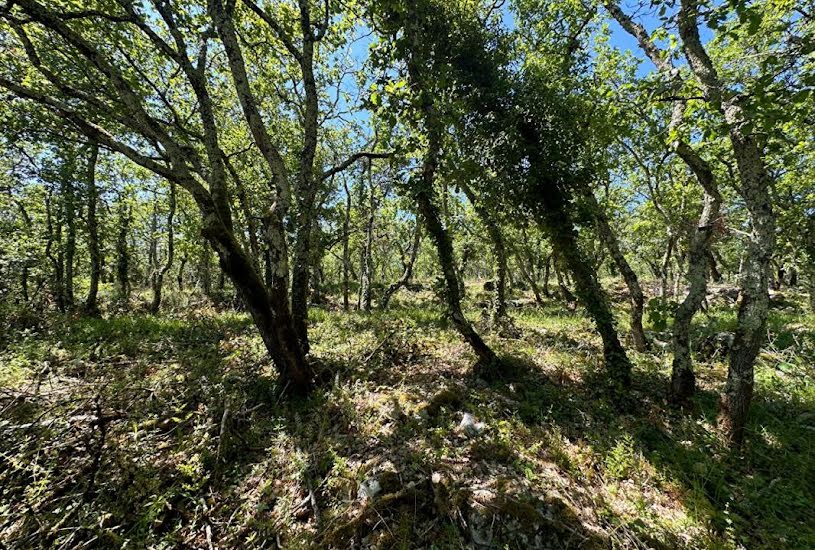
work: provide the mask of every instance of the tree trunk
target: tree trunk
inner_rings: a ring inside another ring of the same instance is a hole
[[[753,392],[754,363],[764,339],[769,301],[768,287],[769,267],[775,245],[775,220],[770,192],[771,178],[765,166],[761,151],[750,129],[750,120],[739,102],[739,96],[724,88],[700,38],[697,19],[698,6],[695,0],[682,0],[678,20],[678,28],[684,51],[690,67],[698,79],[707,101],[722,114],[727,127],[738,169],[740,182],[740,192],[750,216],[751,230],[747,243],[744,268],[740,277],[741,291],[737,328],[731,353],[726,388],[720,404],[720,425],[729,441],[739,446],[743,440],[747,416]]]
[[[676,237],[671,228],[668,227],[666,249],[659,268],[660,297],[665,298],[668,296],[669,273],[671,259],[673,254],[674,247],[676,243]]]
[[[478,369],[481,373],[485,373],[496,365],[497,359],[494,353],[481,338],[464,315],[461,307],[460,289],[451,239],[441,222],[438,209],[433,202],[432,182],[435,169],[435,154],[428,152],[428,157],[425,161],[424,174],[422,180],[415,192],[414,197],[428,233],[436,247],[441,267],[445,285],[445,298],[448,314],[454,327],[470,345],[478,357],[480,365]]]
[[[179,291],[183,290],[184,286],[184,272],[186,264],[188,260],[188,255],[185,253],[182,257],[179,266],[177,274],[177,287]]]
[[[625,257],[623,253],[618,240],[598,202],[591,190],[587,190],[586,194],[590,205],[595,214],[598,230],[617,268],[622,275],[629,291],[631,309],[630,313],[631,317],[630,327],[633,344],[637,351],[642,352],[646,351],[646,344],[642,321],[644,306],[644,295],[637,276]]]
[[[151,285],[153,294],[150,311],[153,315],[159,312],[162,296],[163,281],[165,276],[172,266],[174,255],[174,218],[176,207],[176,195],[175,184],[169,183],[169,207],[166,224],[167,238],[167,256],[164,265],[159,269],[154,270],[151,280]]]
[[[350,224],[352,201],[350,190],[345,179],[343,183],[346,196],[345,208],[343,224],[343,234],[342,275],[343,307],[346,312],[350,309],[349,299],[350,287],[349,274],[351,266],[350,253]]]
[[[537,304],[542,306],[543,302],[540,290],[537,283],[525,264],[524,260],[521,256],[521,254],[516,248],[515,255],[516,263],[523,277],[530,286]]]
[[[544,268],[543,281],[543,295],[547,297],[547,298],[551,297],[551,294],[549,286],[550,276],[550,270],[552,262],[552,253],[546,256]]]
[[[368,189],[369,195],[369,204],[366,213],[365,238],[365,244],[362,252],[361,271],[360,302],[360,310],[367,312],[371,312],[373,266],[373,237],[376,205],[375,202],[375,192],[371,170],[372,167],[370,163],[368,167],[369,173]]]
[[[212,285],[211,263],[210,250],[205,246],[204,246],[201,254],[199,266],[199,279],[201,288],[205,296],[211,299],[213,298]]]
[[[556,280],[562,298],[570,305],[575,303],[577,299],[569,289],[565,281],[564,275],[559,266],[562,257],[557,249],[553,253],[553,261]]]
[[[380,305],[382,310],[387,309],[391,299],[399,289],[408,284],[411,280],[415,263],[417,258],[421,240],[421,221],[417,215],[416,226],[414,231],[412,244],[410,250],[408,259],[404,266],[404,270],[402,275],[399,280],[390,285],[384,292]]]
[[[96,211],[98,200],[98,191],[95,176],[99,148],[97,142],[92,142],[90,146],[87,177],[87,215],[88,247],[90,258],[90,284],[84,307],[86,314],[93,316],[99,316],[99,311],[97,298],[102,264]]]
[[[696,228],[691,236],[688,254],[688,294],[677,309],[674,316],[673,337],[673,350],[674,354],[669,399],[676,404],[685,405],[695,392],[695,377],[692,366],[690,332],[692,320],[706,298],[707,292],[707,279],[709,268],[716,265],[708,261],[712,258],[711,243],[714,235],[715,225],[719,217],[721,198],[710,166],[687,143],[679,141],[676,146],[677,153],[693,171],[704,191],[703,209]]]
[[[67,310],[73,310],[75,302],[74,297],[74,263],[76,248],[76,225],[75,221],[76,211],[74,186],[72,180],[73,174],[63,174],[62,183],[63,218],[66,234],[64,250],[64,292],[65,306]]]
[[[117,299],[122,307],[127,308],[130,300],[130,283],[129,279],[130,261],[130,256],[128,248],[128,238],[129,226],[131,219],[131,208],[126,202],[126,198],[123,194],[119,199],[119,218],[118,222],[119,228],[116,245],[117,262],[116,267],[116,276],[118,295]]]
[[[57,232],[61,225],[58,219],[55,225],[53,218],[53,196],[50,188],[45,199],[46,227],[46,239],[45,254],[51,263],[53,272],[52,291],[57,307],[61,311],[65,310],[64,297],[62,283],[62,257],[59,248],[61,248],[61,238]],[[57,254],[54,254],[53,249],[55,243],[58,248]]]
[[[298,211],[294,248],[291,287],[291,308],[293,321],[303,348],[307,354],[309,349],[307,326],[310,283],[310,264],[311,243],[313,228],[313,214],[312,209],[309,205],[313,200],[306,200],[301,206],[302,210]]]
[[[275,277],[272,288],[268,289],[249,258],[231,232],[220,220],[215,212],[205,212],[205,220],[204,233],[218,255],[221,270],[229,276],[251,315],[260,333],[268,352],[272,358],[283,382],[297,393],[306,393],[312,385],[312,373],[294,326],[284,285],[287,280],[287,273],[282,270],[280,263],[275,263],[273,271]]]
[[[580,300],[594,321],[603,343],[603,351],[606,369],[613,380],[625,388],[630,385],[631,364],[618,338],[612,312],[605,294],[588,260],[580,248],[577,239],[577,234],[572,221],[566,210],[566,200],[557,188],[550,188],[544,200],[541,222],[549,235],[555,251],[564,261],[574,278],[575,288]]]
[[[718,262],[712,250],[708,249],[707,251],[708,259],[708,263],[710,274],[712,280],[717,283],[721,283],[724,279],[723,274],[719,271]]]

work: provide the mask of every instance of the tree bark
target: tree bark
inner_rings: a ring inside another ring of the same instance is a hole
[[[119,199],[119,208],[118,223],[119,229],[116,244],[117,263],[116,265],[117,299],[121,307],[127,308],[130,300],[130,283],[129,279],[130,261],[130,255],[128,247],[128,239],[129,227],[131,219],[131,207],[127,204],[125,195],[121,195]]]
[[[587,190],[586,195],[594,213],[600,235],[613,259],[615,265],[622,275],[629,291],[630,309],[631,318],[630,327],[633,344],[636,351],[643,352],[647,349],[642,321],[644,306],[644,295],[637,276],[622,252],[617,236],[611,227],[605,214],[591,190]]]
[[[413,238],[407,262],[405,263],[403,273],[399,280],[390,285],[384,292],[380,305],[382,310],[386,310],[391,299],[399,289],[405,286],[410,282],[420,246],[421,238],[421,221],[417,216],[415,229],[413,234]]]
[[[350,190],[346,181],[343,182],[345,194],[345,209],[343,223],[343,232],[342,273],[343,309],[348,312],[350,306],[349,300],[350,288],[349,273],[351,268],[350,249],[350,224],[352,199]]]
[[[288,385],[295,393],[305,393],[312,387],[312,372],[291,318],[287,296],[279,286],[281,278],[277,276],[273,290],[269,291],[264,282],[252,265],[252,261],[242,249],[232,233],[222,224],[216,212],[205,212],[204,234],[217,252],[221,269],[230,277],[252,317],[260,333],[268,352],[272,358],[284,384]]]
[[[150,307],[150,311],[153,315],[158,313],[161,306],[163,282],[165,276],[172,266],[174,257],[174,218],[176,207],[176,195],[175,184],[169,183],[169,206],[166,223],[167,239],[167,254],[164,265],[159,269],[154,270],[151,279],[151,284],[153,295]]]
[[[466,318],[461,307],[461,290],[451,238],[441,219],[439,209],[435,202],[436,194],[434,187],[441,151],[443,131],[442,124],[435,107],[434,100],[426,86],[423,72],[429,69],[425,60],[419,57],[420,48],[416,47],[420,39],[417,30],[418,21],[409,18],[405,30],[408,40],[414,45],[407,58],[408,75],[419,93],[420,108],[427,137],[427,145],[420,174],[416,175],[411,182],[411,191],[428,234],[436,247],[445,285],[445,300],[449,316],[454,327],[470,345],[479,359],[475,372],[480,375],[489,375],[498,364],[497,356],[483,340]]]
[[[64,249],[64,294],[65,308],[68,310],[73,310],[75,304],[74,293],[74,264],[76,249],[76,215],[75,192],[73,180],[73,169],[68,173],[63,173],[61,182],[63,213],[63,220],[65,227],[66,235]]]
[[[535,300],[538,305],[542,305],[543,301],[539,287],[533,276],[529,271],[520,252],[516,248],[515,255],[516,263],[523,277],[527,282],[529,284],[535,298]]]
[[[573,276],[577,295],[594,322],[602,340],[605,365],[611,379],[623,387],[630,386],[631,364],[618,338],[612,312],[605,294],[588,260],[579,246],[574,225],[566,210],[566,200],[556,188],[550,188],[544,202],[541,222],[549,235],[556,253],[562,258]]]
[[[368,195],[369,203],[366,210],[365,235],[365,242],[361,260],[360,309],[365,312],[371,312],[373,265],[373,237],[376,205],[375,202],[375,192],[372,175],[372,165],[368,164]],[[361,189],[360,198],[363,199],[364,189],[364,184]]]
[[[98,302],[97,298],[101,271],[101,255],[96,211],[98,200],[98,189],[96,183],[95,174],[98,157],[98,146],[97,142],[91,142],[89,151],[87,179],[87,215],[88,247],[90,258],[90,283],[84,306],[85,313],[92,316],[99,316]]]
[[[707,101],[722,114],[727,127],[739,174],[740,192],[750,216],[751,230],[746,248],[745,264],[740,279],[741,292],[736,333],[731,354],[726,386],[720,405],[720,426],[731,444],[740,445],[743,440],[747,416],[753,393],[755,359],[765,338],[769,299],[768,289],[769,267],[775,245],[775,220],[770,193],[771,178],[765,166],[761,151],[749,127],[750,120],[739,102],[739,95],[724,87],[700,39],[697,20],[698,8],[696,0],[681,0],[678,22],[679,33],[688,63],[699,81]]]
[[[673,337],[673,348],[674,354],[669,399],[676,404],[685,405],[695,392],[695,376],[692,365],[690,331],[692,319],[703,303],[707,294],[707,280],[709,269],[712,265],[709,261],[712,256],[710,248],[720,211],[721,199],[711,168],[687,143],[680,141],[676,143],[676,151],[694,173],[704,191],[703,209],[696,228],[691,236],[688,254],[688,294],[677,309],[674,316]]]

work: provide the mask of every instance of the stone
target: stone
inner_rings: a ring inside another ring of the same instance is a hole
[[[470,413],[464,413],[461,421],[458,427],[459,431],[468,437],[476,437],[484,432],[486,425],[482,422],[478,422],[476,418]]]
[[[381,485],[377,479],[375,477],[364,480],[358,488],[358,500],[367,501],[374,498],[376,496],[381,492]]]

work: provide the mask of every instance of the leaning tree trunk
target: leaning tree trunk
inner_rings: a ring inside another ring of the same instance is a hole
[[[644,295],[637,276],[622,251],[616,234],[611,227],[607,218],[590,189],[586,194],[594,213],[600,235],[613,259],[615,265],[622,275],[628,288],[631,308],[631,316],[630,327],[633,344],[635,349],[640,352],[645,352],[646,344],[642,321],[644,306]]]
[[[298,393],[306,393],[312,385],[312,372],[294,325],[289,306],[286,290],[288,275],[285,258],[276,251],[272,251],[273,275],[271,289],[267,286],[253,265],[252,259],[245,253],[232,232],[220,219],[216,212],[204,212],[205,218],[204,234],[217,253],[222,271],[229,276],[259,331],[266,347],[283,381]],[[274,242],[280,242],[281,235],[277,234]],[[276,223],[272,227],[282,227],[282,223]]]
[[[595,272],[579,246],[575,227],[566,210],[566,201],[559,190],[550,188],[542,203],[541,221],[548,233],[556,252],[564,261],[574,279],[575,289],[580,300],[595,323],[603,343],[603,351],[606,369],[613,380],[624,387],[630,385],[631,364],[624,349],[619,341],[612,312],[605,293],[600,285]]]
[[[153,295],[149,311],[153,314],[157,314],[160,308],[162,297],[163,280],[167,273],[172,267],[174,256],[174,218],[176,207],[176,193],[174,184],[170,182],[169,201],[169,207],[166,224],[167,224],[167,256],[164,265],[159,269],[154,270],[151,279],[151,284]],[[255,260],[252,265],[256,265]]]
[[[674,403],[685,404],[695,392],[695,377],[692,364],[690,338],[690,330],[692,319],[702,304],[707,294],[707,284],[709,247],[714,231],[714,224],[719,212],[720,197],[705,193],[704,206],[696,229],[692,237],[688,255],[688,279],[689,285],[688,294],[676,310],[674,317],[673,334],[673,348],[674,354],[669,398]]]
[[[480,360],[477,370],[478,374],[490,374],[490,370],[497,365],[497,357],[490,347],[485,343],[466,318],[462,310],[459,281],[451,238],[441,220],[439,210],[434,201],[434,186],[436,170],[439,163],[441,130],[431,101],[425,96],[424,101],[425,122],[428,128],[428,146],[421,173],[414,181],[413,192],[421,218],[424,222],[428,234],[433,241],[436,247],[445,285],[445,299],[449,316],[454,327],[470,345]]]
[[[675,312],[673,330],[673,348],[674,354],[669,399],[676,404],[686,404],[695,392],[695,382],[691,354],[690,330],[693,317],[702,305],[707,293],[707,277],[712,265],[709,260],[712,256],[710,247],[714,235],[715,225],[719,217],[721,198],[710,166],[684,141],[676,140],[675,145],[678,154],[692,170],[704,191],[704,204],[696,229],[691,236],[688,254],[688,294]],[[676,108],[676,118],[680,118],[685,109],[681,105]]]
[[[102,264],[96,211],[98,199],[98,189],[96,183],[95,174],[98,157],[98,145],[95,141],[90,146],[87,177],[87,215],[88,247],[90,258],[90,283],[84,306],[86,314],[93,316],[99,315],[99,311],[97,298]]]
[[[435,167],[435,159],[430,160],[426,159],[423,180],[414,194],[420,213],[428,233],[436,247],[445,285],[445,299],[448,312],[454,327],[470,345],[475,352],[479,359],[479,370],[485,373],[496,364],[497,359],[494,353],[481,338],[464,315],[461,306],[460,286],[456,268],[452,243],[449,235],[442,224],[438,210],[433,201],[432,188],[427,184],[432,184]]]
[[[401,278],[388,287],[383,294],[380,306],[382,310],[387,309],[391,299],[399,289],[407,285],[411,280],[421,241],[421,221],[417,216],[416,225],[413,236],[413,240],[411,246],[408,259],[404,266],[404,270]]]
[[[564,279],[564,275],[559,266],[562,257],[557,249],[553,253],[553,261],[556,280],[559,290],[563,299],[569,304],[574,304],[577,300],[573,293],[569,289]]]

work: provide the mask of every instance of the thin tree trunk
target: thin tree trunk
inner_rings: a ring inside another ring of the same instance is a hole
[[[176,195],[175,184],[169,183],[169,208],[166,221],[167,233],[167,256],[164,264],[161,269],[153,272],[151,284],[153,295],[149,311],[153,314],[157,314],[160,308],[162,297],[163,279],[172,266],[174,257],[174,218],[176,207]]]
[[[351,266],[350,251],[350,224],[352,201],[350,190],[345,179],[343,183],[346,196],[345,210],[343,224],[343,234],[342,275],[343,307],[346,312],[350,309],[349,299],[350,287],[349,274]]]
[[[631,334],[634,347],[637,351],[642,352],[646,351],[646,344],[642,321],[644,306],[644,295],[637,276],[623,253],[618,240],[598,202],[591,190],[587,190],[586,195],[593,210],[594,210],[599,232],[617,268],[622,275],[629,291],[631,321],[630,326]]]
[[[721,283],[724,279],[723,274],[719,271],[718,262],[711,249],[707,250],[708,259],[708,263],[710,274],[712,280],[717,283]]]
[[[659,273],[660,297],[665,298],[668,296],[668,289],[670,264],[676,242],[676,237],[671,228],[668,227],[666,247],[659,269]]]
[[[98,190],[95,175],[99,148],[95,141],[90,144],[87,172],[87,215],[88,247],[90,258],[90,283],[84,306],[85,313],[94,317],[99,315],[98,302],[97,298],[102,265],[96,212],[98,200]]]
[[[301,340],[301,344],[307,353],[309,349],[309,345],[307,333],[308,311],[310,284],[310,257],[314,215],[311,206],[314,201],[306,199],[301,205],[297,217],[292,270],[291,291],[291,304],[292,316],[295,328]]]
[[[373,237],[376,205],[375,202],[375,191],[372,176],[372,166],[370,163],[368,167],[369,182],[368,180],[369,203],[366,214],[365,237],[365,243],[361,265],[360,309],[369,313],[371,309],[372,291],[373,263]]]
[[[65,306],[67,310],[73,310],[75,302],[74,297],[74,263],[76,248],[76,228],[75,217],[76,211],[74,187],[72,180],[73,173],[69,174],[63,174],[62,183],[63,218],[66,234],[64,250],[64,288]]]
[[[549,286],[550,276],[550,269],[552,261],[552,253],[546,256],[544,268],[543,281],[543,295],[547,297],[547,298],[551,297],[551,294]]]
[[[245,185],[230,160],[224,156],[225,165],[231,177],[235,184],[236,193],[241,210],[247,226],[248,238],[253,263],[259,271],[261,258],[260,243],[259,243],[257,222],[252,213]]]
[[[566,201],[556,189],[551,189],[541,220],[549,235],[556,253],[562,257],[574,278],[575,288],[580,300],[594,321],[603,343],[603,350],[606,369],[613,380],[625,388],[630,385],[631,364],[618,338],[612,312],[605,294],[587,259],[580,248],[577,239],[577,234],[572,221],[566,210]]]
[[[399,289],[407,285],[411,280],[415,263],[417,258],[421,240],[421,221],[417,216],[415,229],[413,235],[413,239],[410,250],[408,259],[404,266],[403,273],[399,280],[390,285],[384,292],[380,305],[382,310],[387,309],[391,299]]]
[[[210,252],[208,248],[204,246],[200,260],[199,267],[199,278],[202,290],[205,296],[211,299],[213,298],[212,285],[212,278],[211,269],[212,271]]]
[[[53,218],[53,195],[50,188],[45,200],[46,214],[46,239],[45,254],[52,264],[53,276],[53,295],[58,309],[64,313],[65,307],[63,288],[63,273],[62,264],[63,260],[61,252],[61,236],[59,219],[55,225]],[[58,250],[55,256],[53,248],[56,243]]]
[[[184,272],[186,264],[188,261],[188,256],[185,252],[180,261],[178,270],[177,275],[177,287],[179,291],[183,290],[184,286]]]
[[[553,253],[553,261],[556,280],[562,298],[569,304],[574,304],[577,300],[573,293],[569,289],[565,281],[564,275],[558,264],[559,264],[561,259],[560,254],[556,249]]]
[[[130,284],[129,280],[130,260],[130,256],[128,248],[128,238],[129,226],[131,219],[131,209],[126,202],[126,197],[122,195],[119,199],[119,218],[118,222],[119,228],[116,245],[117,262],[116,267],[116,275],[118,294],[118,300],[121,306],[127,308],[130,300]]]
[[[420,93],[421,110],[427,138],[427,146],[420,175],[413,180],[412,192],[428,234],[433,241],[437,250],[445,285],[445,299],[449,316],[454,327],[470,345],[480,360],[476,370],[480,374],[487,374],[498,365],[497,357],[488,345],[484,342],[464,315],[461,306],[461,296],[454,252],[450,236],[442,222],[438,208],[435,202],[436,195],[434,187],[440,156],[443,129],[434,105],[434,100],[425,88],[424,73],[427,69],[424,60],[418,57],[421,48],[412,48],[407,60],[408,75]],[[405,30],[408,39],[417,46],[419,39],[416,29],[417,21],[409,19]]]
[[[543,301],[540,290],[537,283],[534,278],[528,270],[523,259],[522,258],[520,253],[516,248],[515,255],[516,263],[523,277],[529,285],[533,293],[535,300],[538,305],[542,305]]]
[[[673,348],[674,354],[669,399],[673,402],[681,405],[686,404],[695,392],[695,377],[692,365],[690,331],[692,319],[703,303],[707,294],[707,280],[709,268],[715,265],[709,261],[712,256],[710,247],[714,235],[715,225],[719,217],[721,198],[710,166],[685,142],[677,141],[677,152],[694,173],[704,191],[704,204],[696,229],[691,236],[688,254],[688,294],[677,309],[674,316],[673,337]],[[679,118],[684,111],[684,106],[679,106],[676,111]]]

